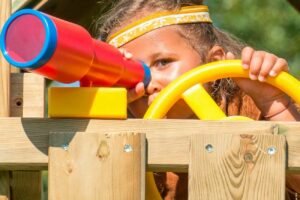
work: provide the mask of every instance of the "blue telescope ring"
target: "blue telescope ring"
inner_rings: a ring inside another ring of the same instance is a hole
[[[32,9],[23,9],[13,14],[6,22],[3,27],[2,32],[0,36],[0,48],[5,59],[12,65],[19,68],[26,69],[24,68],[34,69],[39,67],[42,66],[47,63],[54,53],[57,45],[57,33],[55,25],[51,19],[48,16],[37,11]],[[6,35],[10,25],[19,17],[23,15],[33,15],[37,17],[42,23],[43,26],[45,30],[45,39],[44,44],[41,50],[36,57],[31,60],[25,62],[21,62],[17,61],[11,57],[7,51],[6,44]]]

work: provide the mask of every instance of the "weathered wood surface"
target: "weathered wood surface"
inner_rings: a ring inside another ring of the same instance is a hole
[[[75,132],[93,132],[109,134],[126,132],[145,133],[147,138],[148,148],[148,155],[147,163],[149,169],[156,171],[157,169],[164,170],[187,171],[189,159],[189,141],[190,135],[199,134],[272,134],[281,134],[285,135],[288,143],[288,170],[300,170],[300,126],[299,122],[265,122],[261,121],[245,122],[214,121],[184,120],[140,120],[136,119],[130,120],[106,120],[62,119],[45,119],[23,118],[0,118],[0,168],[20,168],[25,169],[40,168],[47,169],[48,160],[49,132],[64,132],[72,134]]]
[[[49,168],[49,200],[71,200],[94,199],[119,200],[120,199],[141,200],[145,198],[145,135],[128,133],[111,135],[107,134],[87,133],[77,133],[72,134],[61,132],[50,133]]]
[[[12,177],[11,183],[13,200],[40,200],[42,195],[41,193],[42,191],[42,181],[41,172],[39,171],[14,171],[13,170],[11,179]]]
[[[45,109],[45,78],[36,74],[30,73],[15,73],[11,75],[11,91],[10,98],[10,117],[44,117]]]
[[[230,135],[211,134],[209,135],[197,135],[191,136],[191,146],[189,172],[189,200],[197,199],[218,200],[226,199],[231,200],[237,199],[244,200],[260,199],[269,200],[283,200],[285,195],[285,171],[286,141],[284,135]]]
[[[10,117],[43,117],[45,108],[45,78],[35,74],[29,73],[12,73],[11,76],[11,82],[10,89],[11,87],[10,100]],[[42,195],[42,175],[40,171],[13,171],[11,179],[11,187],[12,195],[14,200],[40,200]]]
[[[10,196],[10,189],[9,184],[10,186],[9,182],[10,176],[8,172],[6,171],[1,171],[0,174],[0,200],[8,200]]]
[[[14,12],[21,8],[22,8],[29,3],[33,1],[34,0],[10,0],[12,4],[12,12]]]
[[[37,117],[44,117],[44,104],[45,106],[44,97],[45,79],[42,77],[34,74],[28,73],[15,73],[10,75],[10,83],[11,81],[10,90],[10,110],[10,116]],[[7,171],[3,171],[4,175],[0,176],[0,182],[1,186],[0,189],[0,194],[7,194],[4,199],[8,198],[12,198],[15,200],[40,200],[41,196],[41,171],[13,171],[9,172]],[[16,142],[13,146],[19,146]],[[2,185],[6,182],[6,186]],[[6,170],[10,170],[9,168]]]
[[[9,112],[10,114],[9,107],[10,87],[10,66],[6,61],[3,56],[1,52],[0,55],[0,117],[9,117]],[[5,171],[0,171],[0,200],[5,200],[10,198],[10,189],[9,176],[10,176],[9,172]],[[1,31],[4,24],[10,15],[11,13],[11,0],[1,0],[0,3],[0,31]]]
[[[0,116],[3,117],[8,117],[9,115],[9,106],[10,88],[9,90],[10,84],[10,66],[6,61],[0,52]],[[0,3],[0,29],[1,31],[4,24],[10,15],[11,11],[11,0],[1,0]]]

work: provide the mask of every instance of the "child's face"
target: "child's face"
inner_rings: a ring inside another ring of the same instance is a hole
[[[147,88],[146,93],[148,94],[147,99],[143,98],[134,102],[129,105],[131,112],[139,117],[141,117],[148,106],[162,89],[167,86],[170,82],[174,80],[185,72],[201,64],[202,62],[200,55],[196,51],[181,34],[176,26],[170,26],[168,27],[164,27],[150,32],[128,43],[122,47],[132,54],[134,59],[138,59],[144,61],[151,69],[152,80]],[[168,117],[177,118],[185,118],[191,116],[191,111],[182,100],[176,104],[168,114]]]

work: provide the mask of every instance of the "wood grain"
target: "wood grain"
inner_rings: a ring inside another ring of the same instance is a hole
[[[0,117],[9,117],[9,112],[10,114],[9,107],[10,100],[9,102],[10,92],[10,66],[6,61],[1,53],[0,54]],[[10,198],[10,183],[9,176],[10,178],[9,172],[5,171],[0,171],[0,200],[5,200]],[[1,0],[0,3],[0,29],[1,31],[4,24],[10,15],[11,13],[11,0]]]
[[[10,102],[11,100],[10,107],[10,117],[44,117],[45,113],[45,78],[39,75],[31,73],[12,73],[11,76],[11,86]]]
[[[121,199],[136,200],[144,199],[145,195],[145,135],[141,134],[129,134],[113,135],[97,133],[77,133],[73,135],[62,133],[51,133],[50,138],[49,163],[49,200],[69,200],[98,199],[117,200]]]
[[[205,199],[210,200],[233,199],[250,200],[254,199],[277,200],[283,200],[285,195],[285,137],[281,135],[229,135],[212,134],[210,135],[197,135],[191,136],[191,146],[189,172],[189,199]]]
[[[6,61],[2,55],[1,53],[0,56],[0,116],[3,117],[8,117],[9,115],[9,109],[10,85],[10,66]],[[0,3],[0,29],[1,31],[4,24],[10,15],[11,11],[11,0],[1,0]]]
[[[40,171],[13,171],[12,179],[11,182],[12,192],[12,196],[14,200],[39,200],[41,199],[42,183],[41,179],[42,179]]]
[[[164,171],[168,170],[179,171],[187,171],[189,159],[189,138],[191,135],[212,134],[260,134],[265,134],[270,135],[277,134],[286,136],[288,147],[288,170],[300,171],[300,154],[299,150],[300,126],[299,122],[266,122],[262,121],[244,122],[184,120],[99,120],[73,119],[47,119],[25,118],[0,118],[0,168],[37,169],[47,169],[48,159],[49,132],[64,132],[72,134],[75,132],[102,132],[112,134],[116,134],[124,132],[128,132],[145,133],[147,140],[147,166],[149,170],[156,171]]]
[[[45,83],[45,79],[38,75],[30,73],[11,73],[10,98],[10,117],[43,117],[44,115],[45,98],[44,97]],[[10,187],[11,195],[14,200],[40,200],[42,195],[42,177],[40,171],[12,171],[10,179]]]

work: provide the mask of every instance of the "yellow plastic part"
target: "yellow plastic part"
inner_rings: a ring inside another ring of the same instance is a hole
[[[203,119],[208,119],[212,116],[212,119],[231,120],[249,120],[249,118],[241,116],[222,117],[222,113],[215,107],[216,104],[211,102],[212,100],[203,88],[194,86],[199,83],[205,83],[217,79],[233,77],[238,77],[249,78],[248,71],[242,68],[240,60],[226,60],[206,64],[196,68],[186,73],[171,83],[159,93],[150,106],[144,116],[144,119],[156,119],[163,118],[171,107],[182,97],[191,107],[197,116]],[[300,81],[285,72],[282,72],[274,78],[270,77],[267,78],[266,82],[280,89],[292,98],[296,103],[300,104]],[[162,199],[155,185],[153,174],[149,172],[146,177],[146,194],[152,194],[152,196],[146,196],[146,200],[160,200]],[[212,111],[216,111],[217,115],[211,115],[208,107],[212,107]],[[204,105],[208,108],[202,108],[200,104]],[[200,105],[196,105],[197,100]],[[196,110],[200,108],[200,112]],[[206,117],[205,113],[209,114]],[[203,98],[202,100],[197,98]]]
[[[224,60],[226,61],[221,61],[209,63],[193,69],[181,76],[177,79],[171,83],[165,88],[159,94],[154,100],[148,109],[144,117],[146,119],[158,119],[164,117],[168,110],[180,99],[182,94],[189,88],[196,84],[209,82],[209,81],[223,78],[234,77],[238,77],[249,78],[248,71],[242,68],[240,60]],[[296,78],[285,72],[281,72],[278,76],[274,77],[268,77],[266,82],[276,87],[284,92],[292,98],[295,102],[300,103],[300,82]]]
[[[146,189],[145,193],[146,191],[145,199],[148,200],[162,200],[162,198],[156,186],[155,180],[152,172],[147,172],[146,175]]]
[[[182,94],[182,97],[189,106],[192,109],[199,119],[204,120],[218,120],[226,117],[225,113],[223,112],[217,104],[212,98],[206,91],[204,87],[200,84],[196,84],[190,88]]]
[[[123,119],[127,119],[127,92],[125,88],[93,88],[95,87],[87,88],[78,88],[55,87],[49,88],[48,97],[48,113],[49,117],[56,118],[88,118]]]
[[[224,120],[237,121],[252,121],[254,120],[250,118],[245,116],[228,116],[220,120]]]

